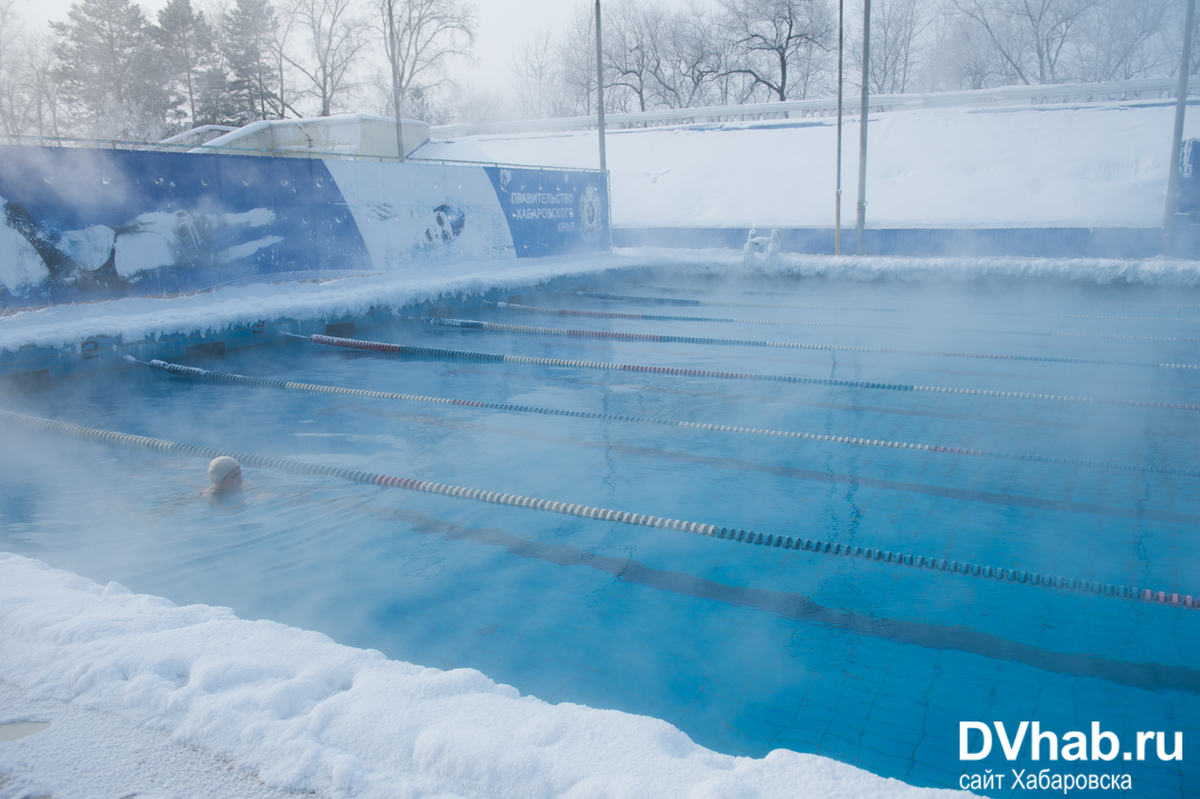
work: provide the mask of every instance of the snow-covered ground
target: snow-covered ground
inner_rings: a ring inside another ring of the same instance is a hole
[[[1175,106],[1166,102],[1153,106],[1046,106],[1018,109],[952,109],[872,114],[868,130],[867,225],[874,228],[950,227],[1162,227]],[[613,225],[621,227],[833,227],[836,140],[834,119],[805,119],[695,127],[610,130],[606,138],[607,164],[611,172]],[[579,168],[599,165],[596,132],[568,133],[475,136],[449,141],[432,141],[417,150],[416,157],[548,165]],[[853,228],[857,187],[859,125],[849,117],[844,127],[842,224]],[[1185,137],[1200,136],[1200,107],[1192,105],[1186,121]]]
[[[386,659],[380,652],[340,646],[324,636],[270,622],[240,620],[229,609],[204,606],[177,607],[167,600],[132,593],[115,582],[105,586],[17,555],[0,553],[0,733],[14,722],[49,722],[49,727],[14,741],[0,736],[0,797],[177,797],[227,799],[310,795],[334,797],[472,797],[530,799],[537,797],[932,797],[952,792],[916,788],[822,757],[777,750],[760,759],[727,756],[702,748],[668,723],[650,718],[569,704],[550,705],[469,669],[442,671]]]

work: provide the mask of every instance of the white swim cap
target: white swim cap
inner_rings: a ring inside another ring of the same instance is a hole
[[[208,476],[213,485],[218,484],[234,470],[240,468],[240,464],[234,458],[227,456],[221,456],[212,460],[208,468]]]

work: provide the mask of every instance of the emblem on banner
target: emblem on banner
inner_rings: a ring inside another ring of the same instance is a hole
[[[603,230],[602,211],[600,195],[594,186],[589,185],[581,194],[580,205],[580,232],[583,239],[587,241],[596,241]]]

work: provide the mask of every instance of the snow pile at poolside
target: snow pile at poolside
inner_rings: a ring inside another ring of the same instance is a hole
[[[603,254],[581,258],[553,258],[463,263],[434,270],[417,270],[352,277],[325,283],[288,282],[223,288],[216,291],[170,298],[129,297],[93,304],[59,305],[0,318],[0,351],[14,351],[23,346],[58,347],[98,336],[121,336],[126,343],[141,341],[144,337],[217,331],[285,318],[298,321],[325,320],[362,316],[372,309],[394,309],[447,297],[482,294],[488,291],[527,288],[559,277],[592,275],[632,263]]]
[[[327,283],[290,283],[223,288],[217,291],[170,299],[126,298],[93,304],[60,305],[0,318],[0,351],[14,351],[27,344],[43,347],[74,345],[97,336],[120,336],[126,344],[150,337],[212,332],[281,319],[308,321],[362,316],[372,308],[387,311],[441,298],[527,288],[550,280],[567,277],[592,278],[611,270],[653,267],[694,274],[736,275],[748,272],[858,280],[967,280],[977,278],[1042,278],[1103,283],[1126,282],[1165,287],[1194,287],[1200,285],[1200,262],[1160,258],[1150,260],[950,257],[945,258],[826,256],[785,253],[772,261],[744,261],[740,252],[728,250],[688,250],[637,248],[581,258],[546,258],[501,262],[470,262],[433,271],[424,270],[353,277]]]
[[[1200,261],[1161,257],[1145,260],[1106,258],[983,257],[832,256],[784,253],[771,260],[744,260],[740,252],[721,249],[685,250],[646,247],[619,249],[617,253],[643,267],[655,267],[699,274],[729,275],[754,273],[801,278],[818,277],[861,281],[884,280],[919,281],[959,281],[983,278],[1018,279],[1045,279],[1103,284],[1129,283],[1155,287],[1187,288],[1200,286]]]
[[[874,228],[949,227],[1162,227],[1174,115],[1173,101],[1153,105],[1043,106],[1009,109],[948,109],[871,114],[867,166],[867,226]],[[836,120],[811,118],[671,128],[609,130],[606,140],[614,226],[629,228],[678,227],[833,227],[836,181]],[[534,134],[482,135],[426,143],[413,154],[417,157],[474,160],[580,168],[598,166],[598,145],[595,131]],[[854,226],[857,184],[859,124],[847,117],[843,131],[843,225]],[[1200,117],[1193,109],[1185,121],[1184,137],[1200,136]]]
[[[0,722],[50,721],[50,730],[0,745],[0,796],[51,794],[57,798],[122,794],[126,771],[153,757],[182,758],[191,765],[179,779],[201,785],[205,771],[242,786],[237,795],[270,796],[287,791],[342,797],[636,797],[930,797],[951,792],[915,788],[823,757],[778,750],[761,759],[725,756],[700,747],[668,723],[646,717],[567,704],[550,705],[469,669],[442,671],[386,659],[381,653],[337,645],[324,636],[271,622],[239,620],[230,610],[199,605],[179,607],[162,598],[133,594],[115,582],[103,587],[81,577],[17,555],[0,552],[0,693],[6,700]],[[113,729],[158,739],[127,751],[113,751],[109,770],[81,774],[74,766]],[[76,735],[70,748],[38,746],[56,727],[98,723],[93,735]],[[170,774],[160,772],[155,794],[177,795]]]

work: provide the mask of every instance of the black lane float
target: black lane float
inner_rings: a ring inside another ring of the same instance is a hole
[[[798,439],[856,445],[1044,463],[1103,468],[1117,470],[1200,477],[1200,470],[1140,464],[1128,464],[1086,459],[1077,459],[885,440],[687,421],[547,408],[531,406],[358,389],[285,381],[213,371],[155,360],[145,362],[126,355],[128,362],[141,363],[157,370],[183,378],[218,384],[401,401],[431,403],[501,411],[617,422],[638,423],[737,434]]]
[[[781,320],[642,314],[598,311],[527,305],[512,303],[483,301],[483,305],[529,313],[535,313],[559,316],[620,319],[643,321],[718,323],[816,327],[846,327],[860,329],[951,332],[962,333],[982,333],[992,335],[1016,335],[1046,337],[1087,338],[1125,340],[1183,342],[1200,342],[1200,337],[1182,337],[1047,331],[1023,331],[962,328],[918,327],[899,325],[879,325],[837,321]],[[1159,364],[1164,367],[1181,368],[1179,364]]]
[[[328,336],[317,334],[306,336],[284,332],[284,336],[308,340],[312,343],[368,351],[489,363],[536,365],[659,374],[673,376],[772,382],[877,390],[908,391],[1003,398],[1115,405],[1120,406],[1194,411],[1200,409],[1200,405],[1149,401],[1108,399],[1036,393],[842,380],[786,375],[766,375],[656,366],[508,355],[405,345]]]
[[[869,353],[910,355],[1068,364],[1161,368],[1200,369],[1200,365],[1121,361],[1041,356],[996,354],[840,345],[701,337],[530,326],[426,316],[404,318],[439,326],[533,335],[687,344],[809,350],[814,351],[839,351]]]

